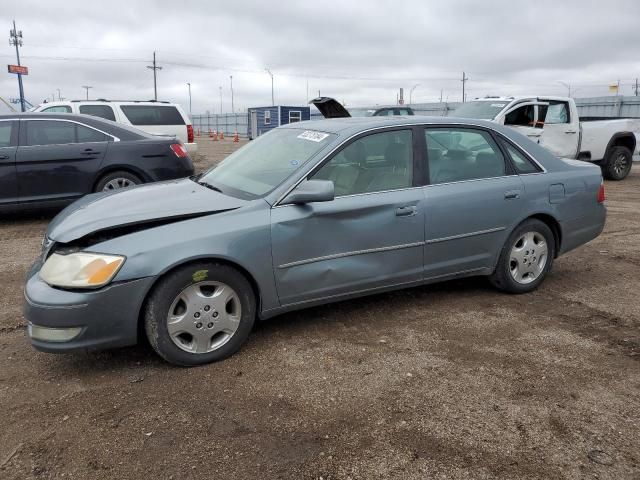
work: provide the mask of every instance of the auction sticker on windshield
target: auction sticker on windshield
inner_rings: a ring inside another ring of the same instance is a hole
[[[329,136],[329,134],[321,132],[315,131],[304,131],[302,134],[298,135],[297,139],[298,138],[303,139],[315,142],[320,142],[325,139]]]

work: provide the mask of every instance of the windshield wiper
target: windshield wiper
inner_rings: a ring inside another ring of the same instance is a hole
[[[222,193],[224,192],[218,187],[204,181],[197,181],[198,184],[215,191]]]

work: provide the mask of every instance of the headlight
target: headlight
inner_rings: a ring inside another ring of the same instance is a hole
[[[43,281],[52,286],[71,288],[97,288],[108,284],[113,278],[125,261],[125,257],[113,255],[83,252],[78,252],[66,255],[54,253],[48,258],[40,271],[40,276]]]

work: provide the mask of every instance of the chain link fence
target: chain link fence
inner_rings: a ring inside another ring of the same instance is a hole
[[[195,135],[206,136],[211,132],[222,132],[226,135],[233,135],[236,131],[240,137],[247,137],[248,127],[248,115],[245,113],[240,113],[234,114],[231,113],[227,114],[215,114],[193,115],[192,119]]]

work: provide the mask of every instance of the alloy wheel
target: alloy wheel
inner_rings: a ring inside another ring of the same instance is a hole
[[[515,281],[521,284],[528,284],[536,280],[543,272],[548,260],[548,247],[543,235],[535,231],[531,231],[524,234],[518,238],[511,249],[509,265],[509,269],[512,276]]]

